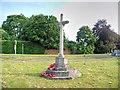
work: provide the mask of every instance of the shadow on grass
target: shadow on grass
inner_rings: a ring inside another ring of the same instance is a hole
[[[42,78],[48,80],[53,80],[51,79],[46,77],[40,76],[40,73],[26,73],[28,74],[23,74],[29,76]]]
[[[42,78],[48,80],[52,80],[49,78],[45,78],[47,77],[40,76],[40,73],[0,73],[0,74],[7,75],[17,75],[17,76],[21,75],[19,76],[23,75],[27,76],[32,77]]]
[[[24,75],[36,77],[40,77],[40,74],[38,73],[26,73],[28,74],[24,74]]]

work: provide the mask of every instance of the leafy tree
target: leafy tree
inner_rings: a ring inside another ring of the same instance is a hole
[[[1,34],[0,38],[2,38],[2,40],[9,40],[10,38],[9,34],[4,30],[1,28],[0,29],[0,36]]]
[[[96,39],[100,39],[99,38],[101,32],[101,29],[104,27],[109,27],[107,28],[112,27],[110,25],[106,25],[107,23],[105,19],[101,19],[103,20],[98,20],[98,22],[94,25],[93,30],[93,32],[96,37]]]
[[[77,48],[80,53],[93,53],[94,49],[94,44],[96,41],[96,39],[92,32],[88,26],[82,26],[77,33],[77,40],[76,38],[77,44],[78,42]]]
[[[20,39],[22,30],[22,26],[23,27],[25,22],[27,18],[22,14],[18,15],[11,15],[7,16],[7,20],[3,22],[2,27],[12,38],[10,38],[14,40],[15,39]]]
[[[111,25],[107,24],[107,21],[104,19],[100,20],[98,20],[98,22],[94,25],[93,30],[94,35],[95,35],[97,40],[95,44],[95,53],[104,53],[111,52],[111,51],[116,45],[117,35],[114,31],[110,29]]]
[[[120,35],[118,35],[118,37],[116,47],[118,49],[120,49]]]
[[[19,40],[30,41],[39,43],[39,44],[47,49],[54,49],[58,48],[59,44],[59,37],[60,37],[59,33],[60,31],[59,26],[59,22],[58,22],[56,17],[51,15],[51,16],[41,14],[39,15],[33,15],[29,18],[26,17],[22,14],[18,15],[11,15],[7,16],[7,17],[6,21],[3,22],[2,27],[5,31],[10,37],[9,39],[11,40],[15,40],[15,39]],[[65,35],[64,33],[64,37],[66,41]]]
[[[25,31],[21,34],[25,35],[22,37],[23,39],[35,42],[37,42],[43,46],[47,49],[56,48],[58,48],[59,40],[59,25],[57,20],[56,17],[52,16],[47,16],[46,14],[46,16],[42,14],[38,15],[32,15],[29,20],[29,22],[26,22],[26,24],[24,28],[22,29]]]
[[[64,45],[65,49],[70,50],[74,53],[76,53],[77,47],[77,43],[74,41],[69,41],[67,38]]]

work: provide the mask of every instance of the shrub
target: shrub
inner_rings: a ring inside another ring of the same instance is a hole
[[[17,41],[16,49],[16,53],[18,54],[22,54],[22,43],[23,45],[24,50],[23,48],[24,51],[24,54],[43,54],[45,50],[44,47],[43,47],[37,43],[33,42],[25,41]],[[9,40],[5,41],[7,40],[2,41],[4,40],[0,41],[1,44],[2,42],[2,53],[7,54],[14,54],[14,43],[16,42],[12,41],[7,41]]]

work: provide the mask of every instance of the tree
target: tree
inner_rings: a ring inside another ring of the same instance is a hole
[[[47,16],[46,14],[46,16],[42,14],[38,15],[32,15],[29,20],[30,21],[26,23],[24,29],[23,27],[24,32],[21,33],[25,36],[22,37],[23,39],[35,42],[37,42],[43,46],[47,49],[52,49],[50,48],[54,49],[52,48],[58,48],[59,42],[59,30],[60,32],[59,27],[59,25],[57,20],[56,17],[52,16]]]
[[[104,19],[100,20],[98,20],[98,22],[94,25],[93,30],[94,35],[95,35],[97,40],[95,44],[95,51],[93,52],[98,53],[106,53],[111,52],[111,51],[116,45],[117,35],[114,31],[110,29],[111,25],[107,24],[107,21]]]
[[[118,49],[120,49],[120,35],[118,35],[118,37],[116,47]]]
[[[2,38],[2,40],[9,40],[10,38],[9,34],[4,30],[1,28],[0,29],[0,36],[1,34],[0,38]]]
[[[59,36],[60,38],[59,32],[60,34],[59,22],[58,22],[56,17],[51,15],[51,16],[41,14],[37,15],[33,15],[29,18],[26,17],[22,14],[18,15],[11,15],[7,16],[7,17],[6,21],[3,22],[2,27],[8,34],[11,37],[10,40],[16,40],[14,39],[20,40],[36,42],[38,43],[47,49],[57,49],[59,46]],[[64,37],[66,41],[65,34],[64,36]]]
[[[76,40],[78,44],[77,46],[79,51],[81,52],[79,53],[93,53],[94,49],[94,44],[96,41],[96,39],[92,32],[88,26],[82,26],[77,33],[77,39]]]
[[[64,45],[65,49],[70,50],[73,52],[71,53],[76,53],[77,47],[77,43],[74,41],[70,41],[67,39],[66,38]]]
[[[22,14],[18,15],[11,15],[7,16],[7,17],[6,21],[3,22],[2,27],[12,38],[10,38],[14,40],[15,39],[20,39],[22,30],[22,26],[23,28],[25,21],[28,19]]]

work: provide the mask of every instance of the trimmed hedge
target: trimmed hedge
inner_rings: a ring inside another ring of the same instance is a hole
[[[43,54],[45,51],[44,47],[43,47],[37,43],[33,42],[25,41],[17,41],[16,49],[16,53],[18,54],[22,54],[22,43],[24,48],[23,51],[24,49],[24,54]],[[4,40],[0,41],[1,44],[2,42],[2,53],[5,54],[14,54],[14,46],[15,42],[13,41],[4,41],[6,40],[2,41]]]

